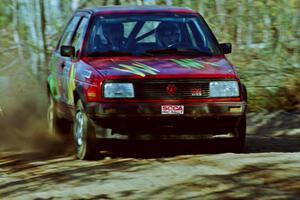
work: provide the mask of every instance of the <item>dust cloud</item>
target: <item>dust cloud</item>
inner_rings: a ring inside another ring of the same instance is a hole
[[[0,74],[0,147],[0,151],[10,150],[17,151],[37,151],[49,154],[64,152],[64,148],[60,145],[62,142],[60,138],[50,137],[47,128],[47,108],[48,104],[46,92],[46,81],[37,80],[33,75],[27,73],[21,69],[9,76]]]

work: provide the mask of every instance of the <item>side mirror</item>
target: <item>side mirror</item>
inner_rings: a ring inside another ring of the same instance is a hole
[[[74,57],[75,55],[75,48],[72,46],[61,46],[60,53],[62,56],[67,57]]]
[[[232,51],[232,44],[230,43],[221,43],[220,45],[219,43],[220,50],[221,48],[222,53],[226,54],[230,54]]]

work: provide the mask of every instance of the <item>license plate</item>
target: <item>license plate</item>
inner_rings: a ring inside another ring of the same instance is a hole
[[[177,115],[184,114],[184,106],[182,105],[162,105],[161,108],[161,114],[172,115]]]

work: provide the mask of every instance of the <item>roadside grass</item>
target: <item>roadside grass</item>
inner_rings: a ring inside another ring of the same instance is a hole
[[[288,111],[300,111],[300,97],[299,93],[300,89],[300,83],[299,79],[300,75],[300,51],[291,54],[283,49],[280,52],[274,51],[270,48],[265,49],[248,49],[243,51],[238,49],[236,50],[237,52],[229,56],[229,58],[236,66],[238,72],[242,80],[245,84],[248,91],[249,111],[255,111],[253,112],[283,110]]]

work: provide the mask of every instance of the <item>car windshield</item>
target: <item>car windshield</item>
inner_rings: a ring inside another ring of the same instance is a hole
[[[111,55],[113,56],[126,55],[154,55],[187,54],[191,55],[198,54],[211,55],[219,53],[219,49],[215,38],[202,18],[194,14],[179,14],[173,13],[159,14],[155,14],[129,14],[107,15],[96,16],[93,21],[90,29],[86,47],[83,53],[87,56],[95,57]]]

